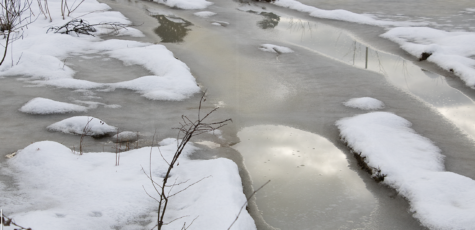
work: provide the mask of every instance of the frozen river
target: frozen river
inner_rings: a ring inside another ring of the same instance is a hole
[[[228,0],[217,0],[206,9],[218,14],[209,18],[193,16],[194,11],[174,9],[151,2],[103,0],[115,10],[122,11],[147,37],[131,39],[163,44],[174,53],[175,57],[187,64],[201,87],[207,89],[207,106],[221,105],[217,118],[233,118],[233,124],[223,129],[225,140],[204,136],[200,140],[217,142],[221,147],[200,152],[195,158],[229,157],[239,165],[246,193],[269,180],[270,184],[257,194],[248,208],[260,229],[424,229],[412,215],[407,201],[391,189],[376,183],[364,172],[360,170],[353,156],[341,141],[335,123],[339,119],[362,113],[359,109],[344,107],[343,102],[356,97],[374,97],[384,102],[386,106],[383,110],[395,113],[413,123],[414,130],[433,141],[446,157],[446,169],[475,179],[475,119],[472,115],[475,111],[475,91],[464,86],[459,79],[431,64],[417,62],[391,42],[379,37],[384,29],[372,26],[314,18],[302,13],[263,3],[240,3]],[[0,102],[2,109],[0,127],[3,133],[0,139],[3,156],[34,142],[47,139],[57,141],[69,146],[77,145],[78,137],[45,131],[45,127],[69,115],[32,116],[18,112],[18,108],[33,97],[101,102],[88,115],[101,118],[121,129],[143,133],[146,140],[157,130],[158,138],[173,137],[180,114],[195,112],[198,95],[181,102],[152,101],[126,90],[116,90],[112,92],[88,91],[35,87],[25,87],[25,83],[12,78],[1,79]],[[439,29],[475,31],[474,13],[475,3],[467,0],[447,4],[447,1],[376,1],[323,1],[301,0],[302,3],[325,9],[344,9],[358,13],[372,14],[382,19],[427,22]],[[100,82],[118,82],[149,74],[149,70],[136,66],[123,66],[120,61],[97,55],[67,57],[66,62],[78,73],[75,78]],[[109,139],[88,139],[87,152],[113,146]],[[283,54],[266,52],[259,49],[262,44],[273,44],[290,48],[295,52]],[[106,105],[121,105],[119,109],[107,109]]]

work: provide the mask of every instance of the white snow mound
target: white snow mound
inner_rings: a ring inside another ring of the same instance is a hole
[[[344,105],[348,107],[357,108],[363,110],[376,110],[384,108],[384,106],[385,106],[383,102],[374,98],[368,97],[363,97],[359,98],[353,98],[344,103]]]
[[[32,114],[60,114],[76,112],[86,112],[87,108],[79,105],[62,102],[56,101],[49,99],[38,97],[31,100],[24,105],[19,109],[22,112]]]
[[[88,116],[77,116],[69,118],[60,121],[55,123],[47,127],[48,130],[53,131],[57,131],[69,134],[77,134],[81,135],[84,134],[90,136],[103,135],[116,132],[117,128],[112,126],[108,125],[100,119]],[[87,126],[86,131],[85,133],[85,127]]]
[[[198,12],[194,13],[194,15],[199,17],[206,18],[216,15],[216,13],[208,11],[200,11],[202,12]]]
[[[433,144],[430,140],[418,134],[411,127],[411,123],[403,118],[389,112],[373,112],[342,119],[336,122],[341,138],[356,152],[364,156],[367,164],[374,168],[380,168],[382,173],[387,175],[383,182],[395,189],[409,201],[411,209],[415,217],[419,219],[423,225],[431,229],[473,229],[475,217],[475,181],[467,177],[450,172],[444,171],[443,155],[440,154],[440,149]]]
[[[142,168],[148,173],[150,169],[155,182],[160,184],[168,164],[163,160],[162,155],[169,163],[176,150],[176,139],[169,139],[161,142],[160,149],[147,147],[120,153],[119,166],[115,166],[115,153],[108,152],[75,154],[68,148],[56,142],[46,141],[34,143],[19,151],[15,157],[1,164],[0,170],[13,178],[17,189],[1,191],[0,204],[4,211],[18,223],[36,230],[67,230],[141,229],[152,229],[156,223],[158,203],[147,195],[158,197],[147,176],[143,173]],[[170,194],[175,193],[198,181],[203,180],[170,198],[165,218],[167,222],[183,217],[167,225],[163,229],[181,229],[185,221],[188,225],[198,216],[191,227],[198,230],[219,229],[227,229],[246,200],[243,191],[238,169],[235,163],[228,159],[198,160],[190,160],[188,156],[197,149],[191,143],[185,147],[179,160],[179,165],[173,168],[169,182],[179,184],[174,186]],[[256,226],[248,211],[244,210],[232,229],[241,230],[255,230]]]
[[[284,53],[290,53],[294,52],[293,50],[287,47],[279,46],[271,44],[263,44],[258,48],[261,50],[266,52],[279,53],[277,54]]]

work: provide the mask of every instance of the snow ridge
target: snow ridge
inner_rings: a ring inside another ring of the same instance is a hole
[[[428,139],[418,134],[411,127],[411,123],[405,119],[394,114],[386,112],[373,112],[342,119],[336,122],[341,137],[349,147],[366,158],[366,163],[372,167],[381,169],[381,173],[387,175],[382,183],[386,184],[395,189],[403,196],[408,199],[414,216],[425,226],[432,229],[472,229],[475,218],[475,181],[465,176],[445,171],[443,162],[444,156],[440,153],[440,149]]]

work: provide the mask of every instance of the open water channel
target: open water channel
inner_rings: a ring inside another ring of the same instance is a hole
[[[172,9],[152,2],[103,0],[115,10],[119,10],[145,33],[144,41],[162,43],[190,67],[200,86],[207,89],[207,107],[220,106],[215,118],[233,118],[233,124],[223,129],[223,139],[208,135],[196,140],[217,142],[196,154],[196,158],[230,157],[239,165],[245,192],[249,194],[268,180],[272,181],[256,195],[248,208],[260,229],[424,229],[412,216],[407,202],[394,191],[375,182],[365,173],[360,171],[353,157],[340,141],[338,131],[334,124],[338,119],[363,113],[359,110],[345,107],[342,103],[352,98],[368,96],[382,100],[386,105],[385,111],[393,112],[412,122],[414,130],[435,142],[446,156],[446,169],[475,179],[475,160],[474,151],[475,127],[471,116],[475,111],[473,95],[448,83],[443,73],[430,65],[428,70],[408,60],[379,49],[382,45],[394,46],[388,41],[366,39],[347,29],[351,23],[336,25],[298,13],[266,4],[240,3],[227,0],[217,1],[206,9],[218,14],[209,18],[201,18],[193,15],[194,11]],[[31,87],[15,78],[0,79],[0,105],[3,109],[0,114],[2,134],[0,140],[3,155],[16,151],[32,142],[49,139],[64,143],[69,146],[77,145],[78,137],[48,132],[45,127],[69,115],[34,116],[20,113],[17,109],[33,97],[44,97],[57,100],[96,102],[97,108],[89,111],[88,115],[100,118],[122,130],[129,130],[143,134],[143,145],[148,145],[147,139],[156,129],[160,138],[175,136],[174,128],[182,115],[196,112],[199,95],[181,102],[151,101],[127,90],[116,90],[112,92],[88,91],[72,91],[65,89]],[[139,66],[123,66],[120,61],[97,55],[69,57],[65,62],[78,72],[75,78],[105,82],[123,81],[150,74]],[[287,54],[270,53],[259,50],[260,45],[267,43],[289,47],[296,52]],[[95,139],[89,138],[86,151],[100,150],[113,147],[109,139]],[[111,104],[122,106],[114,109],[106,107]],[[376,30],[366,25],[366,30]],[[371,46],[374,40],[378,47]]]

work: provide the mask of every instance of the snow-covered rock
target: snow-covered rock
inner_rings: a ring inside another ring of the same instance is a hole
[[[106,124],[105,122],[97,118],[92,117],[88,116],[76,116],[74,117],[68,118],[61,121],[55,123],[47,127],[48,130],[61,132],[69,134],[76,134],[80,135],[84,134],[90,136],[99,136],[108,134],[116,132],[117,128]]]
[[[475,218],[475,181],[467,177],[444,170],[443,156],[440,149],[428,139],[416,133],[411,127],[411,123],[403,118],[389,112],[372,112],[336,121],[336,125],[340,131],[340,135],[350,148],[364,157],[367,164],[371,167],[380,169],[386,176],[383,182],[396,190],[409,201],[411,210],[416,218],[420,220],[423,225],[431,229],[440,229],[444,230],[455,229],[473,229]]]
[[[266,52],[279,53],[277,54],[286,53],[290,53],[294,52],[293,50],[287,47],[279,46],[271,44],[263,44],[258,48],[261,50]]]
[[[137,132],[128,131],[124,131],[117,134],[112,137],[112,141],[117,142],[130,142],[137,141],[139,137],[139,133]]]
[[[376,110],[384,108],[384,106],[385,106],[383,102],[374,98],[368,97],[363,97],[359,98],[353,98],[344,103],[344,105],[348,107],[357,108],[363,110]]]
[[[87,108],[79,105],[62,102],[56,101],[50,99],[38,97],[31,100],[24,105],[19,109],[22,112],[32,114],[43,114],[41,115],[50,114],[60,114],[76,112],[86,112]]]

